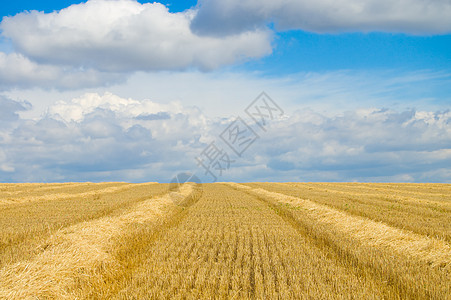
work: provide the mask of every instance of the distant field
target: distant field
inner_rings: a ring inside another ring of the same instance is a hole
[[[289,299],[451,299],[451,184],[290,183],[245,183],[185,184],[177,191],[169,192],[168,184],[86,183],[66,183],[62,184],[0,184],[0,299]]]

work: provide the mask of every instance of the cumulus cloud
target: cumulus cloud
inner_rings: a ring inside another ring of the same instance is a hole
[[[372,180],[381,181],[399,180],[416,181],[447,181],[448,177],[427,178],[425,174],[440,170],[444,171],[451,163],[451,115],[449,111],[441,112],[407,111],[399,112],[382,109],[352,110],[337,116],[326,116],[309,110],[297,111],[286,121],[276,124],[272,130],[276,135],[266,139],[268,144],[261,148],[265,151],[266,163],[269,175],[271,171],[282,174],[287,171],[289,175],[284,177],[294,176],[299,180],[368,181]]]
[[[7,125],[0,128],[0,181],[100,181],[117,180],[140,181],[169,181],[178,171],[195,171],[201,176],[204,172],[197,165],[195,158],[213,141],[229,153],[234,162],[229,170],[225,171],[221,180],[245,181],[267,180],[282,181],[421,181],[448,182],[451,178],[447,166],[451,166],[451,113],[447,111],[436,112],[411,110],[403,111],[369,108],[327,115],[313,110],[305,109],[289,113],[282,119],[271,122],[265,133],[248,119],[248,123],[261,137],[239,158],[219,140],[218,136],[233,119],[210,119],[195,107],[187,107],[177,103],[163,104],[150,100],[125,99],[110,93],[102,94],[90,93],[68,101],[62,101],[49,107],[47,113],[37,120],[21,119],[17,112],[28,108],[26,104],[4,98],[0,103],[3,112],[2,119]],[[210,180],[210,176],[204,176],[203,180]]]
[[[257,58],[271,53],[271,33],[265,29],[244,31],[225,37],[207,37],[197,35],[191,31],[190,24],[197,11],[191,10],[180,13],[170,13],[164,5],[157,3],[149,3],[141,4],[133,0],[91,0],[84,3],[71,6],[60,11],[46,14],[38,11],[24,12],[12,17],[5,17],[0,26],[4,36],[10,39],[16,50],[34,62],[45,64],[68,66],[103,71],[122,72],[142,70],[176,70],[194,68],[209,70],[251,58]],[[9,59],[24,59],[20,55]],[[45,73],[53,71],[49,69]]]
[[[0,96],[0,122],[5,123],[3,124],[18,120],[19,116],[17,112],[22,111],[24,111],[30,108],[30,103],[26,102],[21,103],[16,101],[11,100],[3,96]]]
[[[388,32],[418,34],[443,34],[451,32],[451,1],[447,0],[428,1],[424,0],[339,0],[335,1],[325,0],[310,1],[306,0],[286,0],[282,1],[264,0],[199,0],[199,11],[193,21],[192,26],[195,31],[206,34],[233,34],[247,30],[253,30],[273,21],[279,30],[296,29],[322,33],[383,31]]]
[[[0,51],[0,89],[27,88],[37,86],[44,88],[69,89],[73,89],[91,87],[102,85],[106,85],[118,82],[124,79],[124,75],[106,72],[102,72],[92,69],[86,69],[70,66],[64,67],[47,64],[40,64],[33,61],[21,54],[15,53],[7,54]]]
[[[90,0],[85,3],[70,6],[62,10],[49,13],[35,11],[25,12],[9,17],[4,17],[0,24],[1,38],[8,46],[5,53],[0,51],[0,90],[35,87],[65,89],[72,89],[105,86],[124,81],[130,74],[138,71],[185,70],[197,69],[204,71],[263,57],[272,53],[272,38],[278,30],[298,29],[317,32],[378,31],[420,34],[445,34],[451,32],[451,2],[447,0],[428,1],[424,0],[381,1],[371,0],[360,1],[352,0],[327,1],[287,0],[282,1],[228,0],[200,0],[197,7],[178,13],[171,13],[164,5],[155,2],[142,4],[134,0]],[[268,26],[273,22],[275,31]]]
[[[47,113],[37,120],[22,119],[17,116],[11,122],[14,126],[0,128],[0,181],[27,181],[110,180],[144,180],[150,174],[161,179],[172,176],[175,170],[186,168],[187,161],[182,159],[200,146],[199,139],[208,124],[200,111],[194,107],[183,107],[180,103],[160,104],[149,100],[139,101],[131,99],[125,99],[109,93],[102,95],[90,93],[68,101],[61,101],[49,107]],[[11,113],[21,108],[20,103],[8,99]],[[155,115],[167,116],[163,118],[150,119],[137,117],[144,115]],[[141,174],[139,178],[127,176],[128,172]]]

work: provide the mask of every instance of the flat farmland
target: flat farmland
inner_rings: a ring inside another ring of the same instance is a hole
[[[62,184],[0,184],[0,299],[451,299],[451,184],[310,183],[243,183],[185,184],[173,191],[168,184],[88,183],[66,183]]]

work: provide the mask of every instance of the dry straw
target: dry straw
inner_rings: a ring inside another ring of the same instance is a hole
[[[38,298],[65,299],[71,299],[78,298],[77,293],[81,287],[89,290],[89,285],[93,286],[97,291],[103,287],[107,289],[108,278],[114,278],[114,274],[121,267],[112,255],[114,246],[113,241],[119,238],[123,230],[128,226],[139,223],[156,222],[164,218],[169,206],[173,205],[170,196],[166,195],[138,203],[122,214],[115,216],[108,216],[98,219],[77,224],[61,230],[54,234],[42,248],[42,252],[36,256],[33,260],[21,262],[13,265],[4,267],[0,272],[1,283],[0,288],[0,299],[34,299]],[[187,184],[181,188],[180,193],[188,196],[192,191],[192,186]]]
[[[449,268],[451,264],[451,248],[449,244],[442,240],[417,234],[365,218],[351,215],[324,205],[318,204],[312,201],[269,191],[259,188],[253,188],[235,183],[229,183],[229,185],[252,194],[269,198],[282,203],[287,203],[301,209],[319,224],[331,227],[336,231],[344,235],[354,239],[371,247],[375,247],[425,261],[433,266],[441,266],[445,265]]]

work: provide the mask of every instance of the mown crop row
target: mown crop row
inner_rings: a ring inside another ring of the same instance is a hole
[[[445,240],[451,243],[451,191],[447,192],[449,185],[415,185],[415,188],[405,184],[404,191],[408,186],[411,194],[413,190],[418,191],[418,195],[406,194],[401,190],[383,188],[378,184],[373,184],[315,183],[253,183],[246,186],[257,188],[263,188],[269,191],[310,200],[317,203],[326,205],[353,215],[361,216],[399,228],[406,229],[416,233]],[[427,194],[431,186],[442,191],[437,198],[437,193]]]
[[[32,257],[39,246],[56,231],[71,225],[105,216],[151,197],[167,193],[168,185],[151,183],[134,185],[119,183],[91,184],[83,183],[77,184],[19,184],[15,185],[7,184],[0,185],[2,192],[0,199],[0,267]],[[26,201],[33,198],[33,201]]]
[[[108,299],[377,299],[447,299],[451,293],[451,250],[448,239],[450,222],[450,185],[420,185],[301,183],[279,183],[217,184],[186,184],[168,193],[168,185],[152,184],[85,184],[84,188],[75,184],[7,186],[0,198],[13,197],[17,199],[0,205],[0,221],[1,235],[0,298],[17,299],[27,298]],[[42,228],[41,221],[49,228]],[[29,189],[29,194],[20,190]]]

